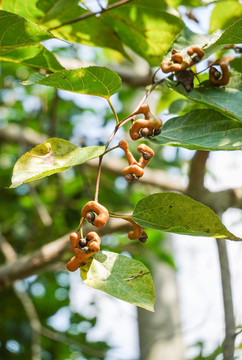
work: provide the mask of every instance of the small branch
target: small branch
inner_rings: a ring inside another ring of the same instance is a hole
[[[162,84],[164,81],[164,79],[162,79],[152,84],[152,85],[150,89],[146,92],[139,103],[131,114],[126,118],[121,121],[120,120],[119,127],[124,125],[128,122],[133,119],[135,113],[137,112],[141,105],[143,105],[146,100],[152,92],[157,86]]]
[[[234,312],[232,295],[231,284],[231,279],[229,267],[228,255],[225,240],[221,239],[216,239],[219,258],[221,277],[222,288],[223,294],[224,312],[225,318],[225,339],[223,345],[223,360],[229,360],[234,359],[234,351],[235,331],[235,327]]]
[[[53,221],[47,209],[47,208],[41,200],[35,187],[31,185],[29,186],[30,196],[32,197],[34,205],[39,216],[44,226],[48,227],[52,225]]]
[[[95,202],[98,202],[98,197],[99,191],[100,181],[101,173],[102,163],[103,155],[99,157],[99,162],[97,175],[96,182],[95,192],[94,199]]]
[[[28,295],[25,291],[22,281],[18,281],[14,283],[13,288],[16,295],[19,299],[23,306],[27,316],[29,320],[30,326],[32,330],[32,360],[41,360],[41,353],[40,336],[38,331],[40,328],[40,324],[37,313],[32,301]],[[12,264],[17,258],[17,255],[14,249],[0,233],[0,246],[1,250],[5,257],[8,263]]]
[[[108,140],[105,146],[105,150],[107,149],[112,140],[119,129],[121,127],[133,119],[134,115],[152,92],[156,87],[164,81],[164,79],[161,80],[153,84],[151,87],[145,94],[142,98],[140,102],[130,116],[126,118],[119,122],[117,117],[116,120],[117,124],[114,130]],[[98,201],[98,197],[100,181],[100,177],[102,164],[103,156],[105,155],[103,155],[99,157],[99,161],[98,172],[97,177],[95,194],[94,201]],[[112,106],[111,108],[113,111],[115,115],[116,113]],[[111,103],[109,103],[110,105],[111,107]]]
[[[118,126],[119,122],[119,120],[116,112],[110,100],[110,99],[107,98],[107,100],[112,111],[114,115],[116,122],[116,126]]]
[[[55,88],[54,97],[52,101],[50,109],[50,115],[49,113],[50,118],[50,122],[49,135],[51,137],[55,137],[57,134],[57,108],[59,100],[58,94],[58,90],[56,89]]]
[[[70,251],[70,246],[69,233],[54,241],[43,246],[39,249],[27,255],[20,256],[17,258],[13,259],[11,263],[4,264],[0,266],[0,289],[10,285],[14,281],[30,276],[39,272],[49,266],[53,266],[54,263],[61,261],[63,256],[65,252]],[[109,219],[108,226],[105,226],[105,228],[100,229],[99,234],[101,236],[108,234],[120,232],[126,232],[130,230],[130,226],[122,220],[119,221],[118,219],[113,220]],[[93,231],[93,227],[89,224],[85,224],[84,232]],[[12,250],[5,250],[9,252]],[[7,246],[6,244],[3,246]]]
[[[75,341],[75,340],[68,337],[63,334],[54,331],[48,328],[41,326],[40,330],[40,334],[54,341],[67,345],[72,346],[81,351],[82,351],[86,352],[89,356],[101,359],[104,359],[105,357],[106,352],[101,350],[96,349],[90,346],[85,345],[80,343],[79,341]]]
[[[191,161],[189,176],[189,183],[187,189],[187,194],[191,197],[197,200],[201,199],[203,195],[206,190],[204,186],[204,181],[206,165],[207,158],[208,160],[209,152],[207,151],[202,151],[198,150],[195,154]]]
[[[41,339],[40,334],[41,324],[39,320],[37,312],[31,299],[25,290],[24,291],[23,281],[19,280],[14,283],[13,288],[16,295],[20,301],[24,309],[29,321],[31,329],[32,329],[32,360],[41,360]]]
[[[59,28],[63,26],[72,24],[86,19],[94,16],[99,15],[103,13],[111,10],[115,8],[119,7],[132,1],[133,0],[122,0],[118,2],[100,10],[96,12],[89,12],[77,18],[63,23],[55,27],[48,29],[49,31],[58,29]]]
[[[48,139],[47,135],[38,132],[28,127],[23,127],[17,124],[12,123],[7,125],[9,126],[1,128],[0,135],[0,141],[3,142],[11,142],[19,144],[26,144],[31,146],[35,146],[41,143],[42,143]]]

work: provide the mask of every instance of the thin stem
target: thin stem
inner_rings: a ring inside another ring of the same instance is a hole
[[[116,213],[109,212],[109,216],[115,218],[119,218],[120,220],[120,218],[131,223],[131,224],[136,226],[137,224],[130,216],[126,215],[114,214]]]
[[[82,236],[83,238],[82,225],[84,223],[85,219],[86,218],[82,217],[79,224],[77,231],[77,232],[80,231],[81,238]]]
[[[164,82],[164,79],[162,79],[152,84],[151,88],[145,93],[141,100],[129,117],[127,117],[120,121],[119,126],[120,127],[124,125],[128,122],[133,119],[136,112],[137,112],[141,105],[143,105],[145,101],[149,96],[154,89],[163,82]]]
[[[99,157],[98,174],[97,172],[96,186],[94,200],[96,202],[98,202],[98,198],[99,188],[100,182],[101,170],[103,155]]]
[[[118,126],[119,122],[119,120],[116,112],[110,100],[107,98],[107,100],[112,111],[115,117],[116,121],[116,125]]]
[[[151,87],[142,98],[140,102],[132,113],[128,118],[126,118],[119,122],[117,117],[115,115],[116,121],[116,126],[114,130],[110,136],[106,144],[105,145],[105,150],[106,150],[113,139],[115,135],[121,126],[122,126],[132,119],[133,119],[134,115],[145,101],[154,89],[165,80],[163,79],[162,79],[152,85]],[[99,157],[98,173],[97,174],[96,187],[95,192],[94,201],[98,202],[98,197],[100,181],[102,162],[104,154]],[[110,105],[113,112],[113,113],[117,115],[110,102],[109,103]]]
[[[158,71],[162,69],[159,67],[155,72],[152,77],[152,84],[155,83],[155,77]]]
[[[119,148],[119,145],[117,145],[113,147],[108,149],[108,151],[107,149],[103,155],[105,155],[109,152],[117,148]]]
[[[214,65],[212,64],[208,66],[202,70],[196,73],[196,75],[197,75],[203,72],[212,66]]]
[[[115,218],[120,218],[125,220],[129,219],[129,216],[127,215],[116,214],[111,212],[109,212],[109,216]]]
[[[89,12],[79,17],[69,21],[63,23],[55,27],[49,29],[49,31],[58,29],[59,28],[63,26],[72,24],[83,20],[94,16],[99,15],[103,13],[113,9],[121,6],[132,1],[133,0],[122,0],[118,2],[100,10],[96,12]]]

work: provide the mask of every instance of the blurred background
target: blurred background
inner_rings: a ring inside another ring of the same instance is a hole
[[[152,230],[147,230],[149,238],[146,244],[130,242],[120,223],[113,221],[102,237],[102,249],[119,252],[142,261],[150,268],[154,279],[156,297],[155,314],[151,313],[92,289],[82,283],[79,272],[67,273],[65,265],[72,253],[68,250],[41,271],[16,282],[12,286],[4,287],[1,283],[0,360],[24,359],[63,360],[103,359],[114,360],[162,359],[166,360],[201,359],[222,360],[221,347],[224,336],[224,312],[217,251],[215,239],[165,234]],[[35,70],[27,66],[2,61],[0,68],[0,199],[1,243],[0,262],[13,261],[17,254],[23,257],[33,253],[52,241],[67,237],[78,225],[82,206],[93,197],[97,171],[96,160],[41,180],[9,190],[13,166],[19,157],[34,146],[51,137],[64,138],[79,146],[104,145],[115,125],[112,113],[104,99],[75,94],[37,85],[24,87],[20,82],[27,79]],[[190,150],[152,145],[156,155],[149,165],[150,172],[138,183],[128,185],[122,176],[123,152],[116,150],[104,161],[99,199],[110,211],[130,213],[137,201],[146,195],[165,190],[183,190],[188,183],[189,163],[195,153]],[[72,68],[87,64],[107,65],[114,69],[126,65],[139,76],[150,76],[148,63],[132,53],[133,64],[127,64],[121,55],[112,50],[88,47],[56,40],[47,40],[43,46],[54,51],[62,65]],[[242,152],[213,152],[209,157],[205,179],[205,185],[211,192],[241,186],[242,172]],[[182,114],[191,104],[186,98],[162,88],[152,93],[148,100],[151,110],[165,121],[171,117]],[[236,326],[242,326],[242,247],[229,241],[228,246]],[[124,80],[121,91],[111,99],[120,119],[126,117],[137,106],[145,91],[145,85],[135,86]],[[199,34],[208,32],[215,4],[196,8],[192,12],[197,21],[192,20],[187,7],[180,5],[179,10],[186,25]],[[242,214],[240,210],[230,209],[223,214],[223,222],[234,235],[242,236]],[[236,359],[242,359],[242,339],[239,334],[236,339]],[[117,133],[112,145],[116,145],[121,139],[128,138],[127,127]],[[85,3],[95,12],[103,2],[90,0]],[[135,152],[136,144],[129,144]],[[205,68],[207,64],[200,63],[200,67]],[[42,357],[32,356],[39,353]]]

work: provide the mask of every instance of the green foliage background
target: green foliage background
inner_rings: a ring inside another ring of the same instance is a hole
[[[117,75],[115,86],[90,88],[91,79],[87,80],[87,87],[71,89],[65,86],[73,73],[65,70],[56,56],[82,60],[87,50],[83,45],[92,46],[92,61],[98,66],[126,65],[132,68],[134,56],[140,56],[151,67],[158,67],[164,57],[169,57],[171,47],[183,49],[185,57],[187,47],[195,43],[205,48],[205,58],[215,52],[217,57],[232,50],[223,50],[225,45],[241,42],[241,4],[237,1],[215,1],[210,24],[210,34],[202,36],[190,31],[181,19],[179,5],[185,5],[189,9],[199,6],[206,6],[207,2],[191,0],[144,1],[136,0],[106,13],[67,25],[60,25],[89,13],[88,2],[80,7],[76,0],[69,1],[67,6],[65,0],[40,1],[24,0],[2,0],[0,7],[0,81],[2,90],[0,100],[0,127],[20,130],[18,141],[0,135],[0,208],[1,232],[19,255],[27,254],[75,229],[80,218],[80,210],[93,196],[97,170],[86,165],[76,166],[65,173],[60,173],[8,191],[14,165],[20,157],[32,148],[33,144],[24,141],[23,132],[28,128],[42,134],[41,143],[49,138],[58,137],[85,146],[104,146],[110,122],[115,126],[112,113],[106,100],[120,89],[120,81]],[[210,89],[207,74],[200,77],[202,85],[189,94],[168,79],[165,86],[157,89],[160,96],[157,112],[165,109],[172,117],[164,127],[164,132],[155,139],[156,144],[178,146],[177,153],[173,160],[167,161],[163,155],[162,148],[157,146],[156,157],[150,166],[167,170],[175,167],[180,171],[182,160],[178,147],[207,150],[241,150],[241,58],[237,57],[231,64],[233,75],[231,82],[224,89]],[[85,318],[71,310],[69,296],[69,276],[62,265],[70,258],[70,254],[64,254],[57,269],[49,269],[35,276],[23,281],[24,290],[33,302],[43,326],[50,329],[49,319],[62,308],[69,307],[70,315],[70,326],[62,335],[66,337],[61,344],[41,335],[42,359],[77,359],[81,356],[86,359],[104,358],[109,343],[89,343],[86,332],[81,331],[78,325],[87,322],[90,329],[96,325],[96,318]],[[31,358],[31,325],[13,288],[9,287],[1,290],[2,311],[0,337],[0,357],[6,360]],[[99,201],[113,212],[130,212],[137,202],[154,191],[140,183],[135,186],[119,187],[115,173],[103,172]],[[126,251],[149,267],[149,254],[155,254],[159,259],[174,267],[174,259],[163,247],[164,235],[154,230],[149,230],[149,240],[145,248],[139,243],[131,245],[126,235],[118,234],[103,238],[103,249],[118,252]],[[129,115],[141,92],[124,83],[118,94],[112,97],[120,119]],[[100,109],[89,99],[81,102],[69,97],[55,88],[101,96]],[[88,117],[97,119],[97,125],[92,127],[95,136],[80,137],[77,131],[78,125],[85,129]],[[213,125],[203,137],[196,136],[197,124],[207,125],[211,117]],[[176,125],[178,119],[175,115],[179,115],[180,127],[186,130],[178,135]],[[49,46],[54,37],[60,40],[57,45]],[[1,265],[5,262],[4,255],[0,253]],[[102,78],[103,73],[94,73],[98,78]],[[102,126],[105,130],[105,136],[100,135]],[[32,86],[24,86],[20,83],[28,82]],[[41,213],[43,206],[48,216]],[[185,126],[187,120],[190,124],[189,129]],[[115,75],[111,73],[110,83]],[[108,1],[109,6],[116,1]],[[97,349],[96,355],[91,349]],[[10,341],[15,341],[15,348]]]

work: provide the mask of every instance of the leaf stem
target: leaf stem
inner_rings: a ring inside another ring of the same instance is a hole
[[[86,19],[94,16],[99,15],[105,12],[109,11],[113,9],[121,6],[134,0],[122,0],[120,1],[115,3],[100,10],[96,12],[88,12],[79,17],[69,21],[63,23],[55,27],[48,29],[49,31],[58,29],[59,28],[63,26],[72,24]]]
[[[139,103],[131,114],[127,117],[120,121],[119,126],[120,127],[124,125],[128,122],[134,118],[136,112],[137,112],[141,105],[143,105],[145,101],[156,87],[164,82],[164,79],[162,79],[152,84],[152,85],[150,89],[146,92]]]
[[[120,124],[119,123],[119,120],[116,112],[109,98],[106,98],[113,113],[115,117],[116,121],[116,125]]]
[[[108,151],[107,149],[103,155],[105,155],[109,152],[117,148],[119,148],[119,146],[117,145],[113,147],[108,149]]]
[[[85,219],[86,218],[82,217],[79,224],[77,231],[77,232],[80,231],[80,235],[82,239],[83,238],[83,234],[82,225],[84,223]]]

